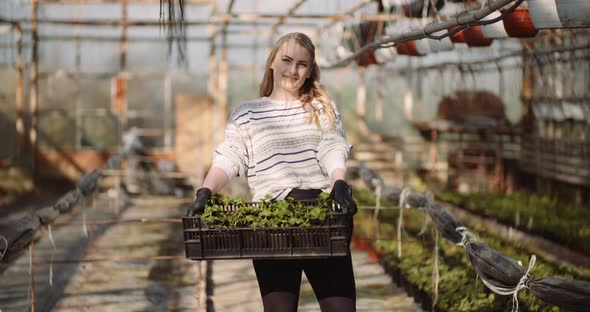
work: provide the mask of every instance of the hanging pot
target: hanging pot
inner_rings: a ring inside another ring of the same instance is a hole
[[[475,25],[477,26],[471,26],[463,31],[466,44],[470,47],[486,47],[491,45],[494,39],[485,38],[481,29],[481,26]]]
[[[430,47],[430,51],[434,52],[453,50],[454,46],[450,38],[449,37],[445,37],[439,40],[434,39],[430,39],[428,42]],[[436,36],[440,36],[447,32],[443,31],[439,31],[432,34],[432,35]]]
[[[426,55],[430,53],[432,53],[432,51],[428,42],[430,40],[428,39],[421,39],[415,41],[416,49],[419,55],[421,56]]]
[[[507,38],[508,34],[504,28],[502,19],[492,24],[485,25],[481,25],[481,29],[485,38],[495,39],[502,38]],[[495,11],[490,14],[482,19],[484,21],[488,21],[500,17],[501,13],[499,11]]]
[[[342,45],[338,45],[336,49],[336,56],[338,60],[344,59],[352,55],[352,52],[348,49]]]
[[[504,17],[503,21],[504,27],[506,31],[510,37],[516,37],[520,38],[529,37],[534,37],[538,31],[533,24],[529,14],[529,10],[525,9],[517,8],[511,13]]]
[[[362,22],[345,27],[344,31],[349,33],[345,40],[345,45],[349,50],[354,51],[372,41],[377,36],[382,34],[377,32],[382,29],[377,22],[371,21]],[[376,51],[372,48],[362,53],[362,54],[355,58],[356,63],[360,66],[366,66],[374,64],[377,64],[374,53]]]
[[[401,8],[401,10],[406,17],[422,17],[424,12],[424,6],[426,3],[427,7],[426,16],[432,16],[435,11],[432,4],[434,3],[437,11],[443,8],[445,4],[446,0],[438,0],[434,1],[426,0],[406,0],[404,1],[393,1],[394,5],[391,7],[390,12],[399,12]]]
[[[450,36],[449,37],[452,42],[457,43],[465,43],[464,30],[462,31],[460,31]],[[452,27],[451,27],[447,30],[450,32],[457,28],[462,27],[460,26],[454,26]]]
[[[438,15],[443,18],[443,20],[457,16],[459,14],[464,11],[464,7],[463,3],[459,3],[451,2],[447,1],[444,5],[439,11],[438,9]]]
[[[529,13],[534,26],[538,29],[551,28],[562,28],[563,26],[561,22],[558,14],[556,0],[528,0]]]
[[[371,48],[364,52],[355,59],[358,66],[364,67],[365,66],[378,64],[378,63],[375,57],[375,49]]]
[[[417,56],[423,56],[417,48],[415,39],[410,41],[400,43],[396,46],[396,50],[398,54],[402,55]]]
[[[392,60],[397,53],[395,48],[394,47],[390,47],[388,48],[384,48],[376,49],[375,51],[375,55],[376,61],[380,64],[382,64]]]

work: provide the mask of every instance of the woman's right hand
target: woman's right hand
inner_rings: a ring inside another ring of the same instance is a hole
[[[188,217],[196,215],[194,214],[199,214],[203,212],[208,201],[212,195],[212,193],[210,189],[206,187],[203,187],[198,190],[195,195],[194,201],[188,209],[186,215]]]

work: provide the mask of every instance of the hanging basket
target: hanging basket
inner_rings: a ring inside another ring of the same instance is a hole
[[[559,28],[590,27],[590,1],[572,0],[527,0],[530,16],[534,26],[536,29]]]
[[[445,0],[428,1],[420,0],[404,0],[401,5],[401,10],[406,17],[422,17],[424,12],[424,6],[426,3],[426,15],[431,16],[435,11],[433,7],[433,2],[437,11],[443,8],[445,4]],[[399,4],[397,6],[394,4],[391,9],[391,12],[400,11]]]
[[[470,47],[487,47],[491,45],[494,39],[485,38],[481,29],[481,26],[475,25],[477,26],[471,26],[463,31],[466,44]]]
[[[375,49],[371,48],[364,52],[355,59],[358,66],[365,67],[369,65],[373,65],[378,64],[378,63],[375,57]]]
[[[350,32],[352,34],[347,37],[344,43],[347,48],[351,51],[354,51],[370,42],[372,42],[375,37],[381,35],[378,30],[382,30],[378,22],[370,21],[366,22],[362,22],[358,24],[353,24],[343,30]],[[371,48],[355,58],[357,65],[362,67],[375,64],[378,64],[374,54],[375,49]]]
[[[432,53],[432,51],[428,42],[430,40],[428,39],[419,39],[421,40],[416,40],[415,43],[416,49],[420,57],[421,56],[426,55],[430,53]]]
[[[522,9],[518,8],[511,13],[504,17],[503,21],[504,27],[506,31],[510,37],[524,38],[529,37],[534,37],[538,31],[533,24],[528,9]]]
[[[423,56],[417,48],[415,39],[410,41],[400,43],[396,46],[396,50],[398,54],[402,55],[417,56]]]
[[[375,55],[376,61],[380,64],[386,63],[387,62],[393,59],[397,53],[395,48],[394,47],[390,47],[388,48],[384,48],[376,49],[375,51]]]
[[[508,34],[504,28],[502,20],[501,20],[491,24],[485,25],[481,25],[481,29],[485,38],[494,39],[505,38],[509,38]],[[484,21],[488,21],[500,17],[501,13],[499,11],[495,11],[490,14],[482,19]]]
[[[465,43],[464,30],[459,32],[458,32],[450,36],[449,35],[450,40],[454,43]],[[461,27],[459,26],[453,26],[448,29],[449,32],[453,31],[455,29]]]
[[[528,0],[529,13],[534,26],[538,29],[551,28],[563,28],[563,25],[560,20],[557,9],[557,5],[555,0]]]
[[[431,39],[428,41],[430,49],[433,52],[445,51],[452,50],[454,47],[453,43],[449,37],[446,37],[439,40],[433,39]],[[437,36],[441,36],[445,33],[444,29],[443,31],[436,32],[431,35]]]

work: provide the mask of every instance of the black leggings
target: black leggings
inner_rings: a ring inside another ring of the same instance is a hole
[[[297,311],[302,272],[306,274],[320,305],[321,311],[336,311],[340,312],[355,311],[356,299],[355,283],[351,255],[343,257],[336,257],[317,259],[293,259],[253,260],[254,266],[264,306],[264,311]],[[315,199],[321,191],[317,190],[300,190],[294,189],[288,196],[301,200]]]

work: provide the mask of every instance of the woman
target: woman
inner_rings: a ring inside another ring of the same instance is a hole
[[[279,39],[269,54],[260,88],[260,98],[240,105],[230,116],[225,132],[224,142],[215,150],[212,165],[187,214],[192,215],[203,210],[209,197],[223,188],[233,176],[246,175],[253,195],[253,201],[258,201],[269,195],[275,200],[291,197],[298,200],[315,199],[322,192],[330,192],[333,199],[352,215],[357,211],[348,184],[344,181],[346,172],[345,161],[351,147],[345,136],[340,117],[335,105],[319,82],[319,68],[315,61],[315,48],[311,40],[303,33],[290,33]],[[323,311],[354,311],[356,298],[351,256],[322,259],[253,260],[265,311],[297,311],[302,270],[306,274]]]

